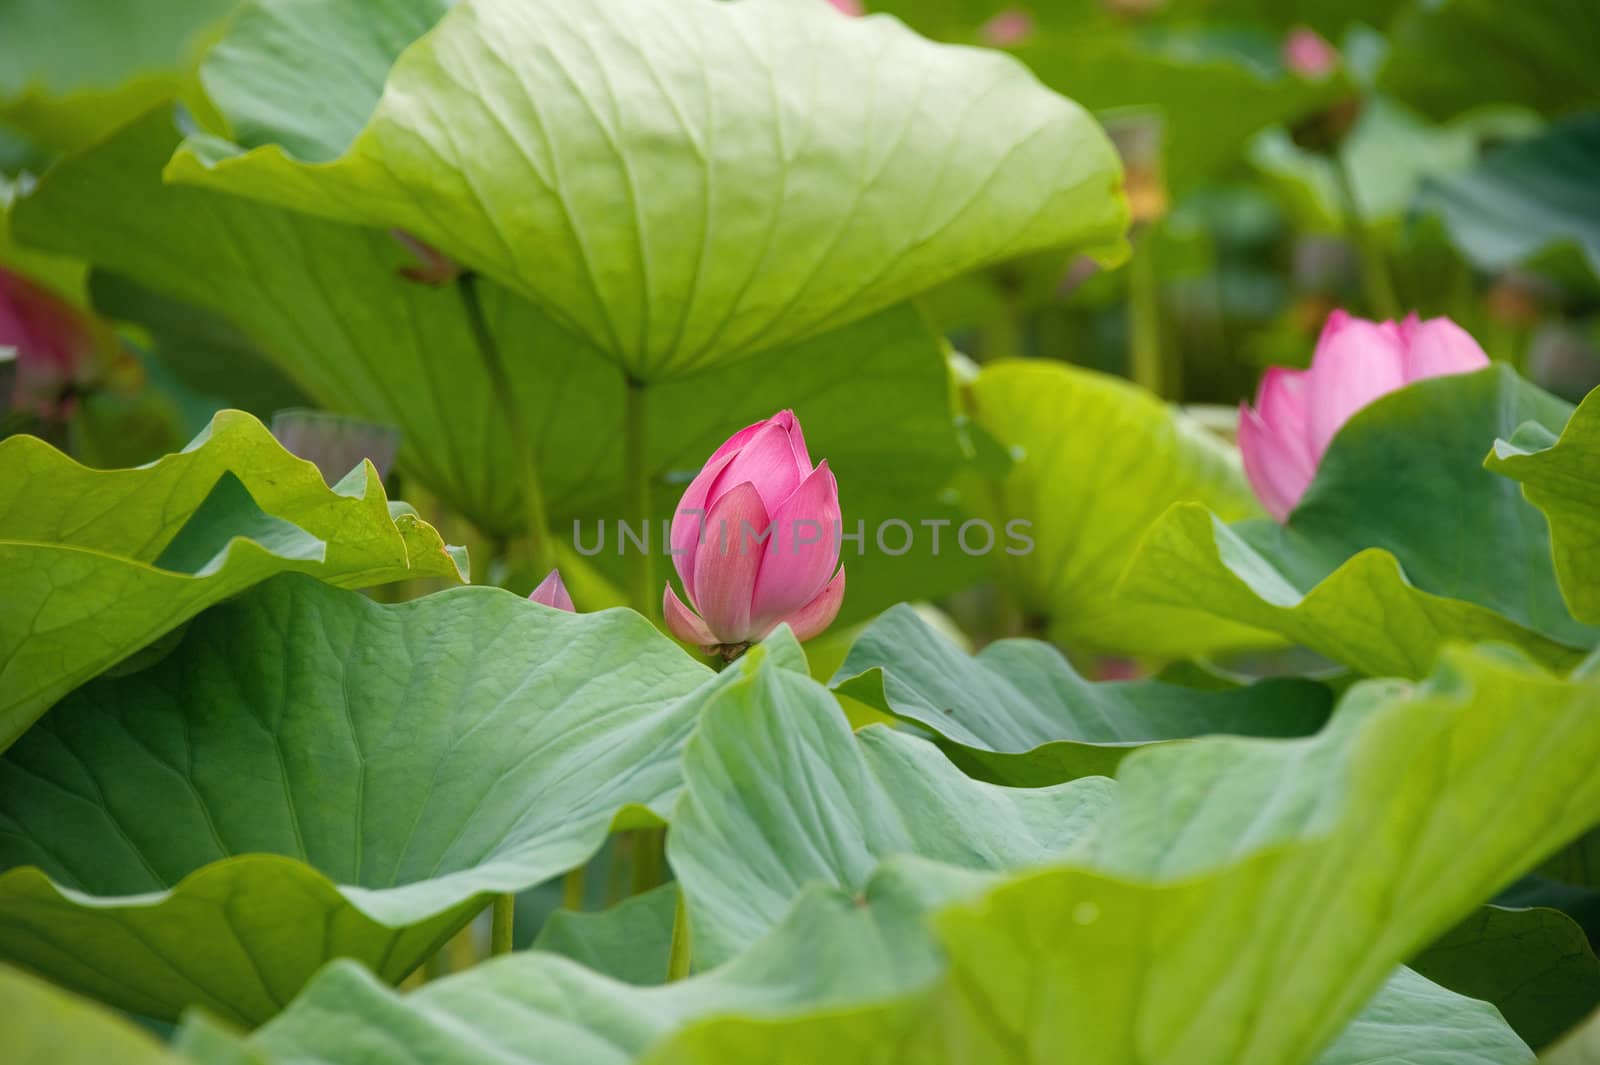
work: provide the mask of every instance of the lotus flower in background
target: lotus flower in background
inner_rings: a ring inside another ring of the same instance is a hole
[[[856,17],[862,16],[865,12],[861,0],[829,0],[832,6],[847,16]]]
[[[0,267],[0,347],[15,350],[16,370],[11,406],[50,419],[71,415],[76,396],[94,383],[101,372],[101,353],[115,347],[115,339],[104,327],[51,292]]]
[[[1301,77],[1319,79],[1328,75],[1338,66],[1340,59],[1339,51],[1317,32],[1306,27],[1296,27],[1289,32],[1284,41],[1282,59],[1287,68]]]
[[[987,45],[1001,48],[1021,45],[1034,35],[1035,23],[1031,14],[1025,10],[1013,8],[1000,12],[980,27],[979,38]]]
[[[575,605],[561,577],[558,569],[552,569],[538,586],[529,595],[528,600],[563,611],[576,613]]]
[[[1261,382],[1254,407],[1241,403],[1238,438],[1246,474],[1262,506],[1282,523],[1304,495],[1333,436],[1352,415],[1376,399],[1420,379],[1479,370],[1490,363],[1482,348],[1472,337],[1448,318],[1421,320],[1414,314],[1401,322],[1375,323],[1335,310],[1326,321],[1308,370],[1269,369]]]
[[[799,421],[788,409],[736,432],[712,454],[683,495],[671,524],[670,543],[674,563],[693,610],[666,585],[663,612],[669,629],[682,640],[730,657],[786,622],[801,641],[822,632],[836,617],[845,591],[845,571],[839,564],[841,512],[836,481],[825,460],[813,469]]]

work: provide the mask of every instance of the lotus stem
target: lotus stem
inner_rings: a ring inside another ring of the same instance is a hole
[[[1359,200],[1347,152],[1341,149],[1331,152],[1333,168],[1339,189],[1348,232],[1356,245],[1362,261],[1362,281],[1371,309],[1381,319],[1398,320],[1401,316],[1396,286],[1381,248],[1367,222]]]
[[[491,956],[510,953],[512,949],[515,905],[515,895],[507,893],[496,895],[492,905],[492,923],[490,952]]]
[[[1156,396],[1165,397],[1167,384],[1164,370],[1160,318],[1160,299],[1159,278],[1155,256],[1155,233],[1148,223],[1133,238],[1128,280],[1129,348],[1129,369],[1132,379]]]
[[[650,540],[651,502],[649,475],[646,460],[645,383],[629,375],[625,375],[624,432],[624,488],[629,526],[640,531],[644,538],[645,548],[631,552],[628,566],[630,599],[633,609],[648,619],[654,619],[661,594],[654,589],[653,554]]]
[[[555,567],[556,561],[550,542],[546,506],[531,437],[517,403],[510,376],[499,345],[487,323],[475,273],[465,272],[455,281],[465,316],[510,435],[513,450],[516,454],[516,469],[524,514],[525,534],[530,548],[535,571],[542,574]]]
[[[586,865],[580,865],[567,873],[563,879],[563,905],[565,909],[574,912],[580,912],[584,909],[586,886]]]
[[[685,894],[680,883],[678,891],[669,951],[667,982],[674,982],[689,976],[691,964],[690,926],[686,906]]]

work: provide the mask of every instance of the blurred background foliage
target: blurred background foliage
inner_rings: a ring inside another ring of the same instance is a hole
[[[861,514],[955,514],[939,483],[1006,466],[979,418],[950,428],[913,412],[943,403],[929,338],[942,333],[966,370],[1012,357],[1068,362],[1128,377],[1228,437],[1235,407],[1269,364],[1304,365],[1327,312],[1341,306],[1370,317],[1449,315],[1544,388],[1575,400],[1600,382],[1600,11],[1592,0],[1524,0],[1513,11],[1485,0],[881,0],[861,14],[895,16],[932,39],[1010,51],[1047,85],[1094,111],[1122,153],[1134,222],[1129,259],[1113,270],[1067,253],[1037,254],[945,283],[914,301],[925,325],[873,338],[895,322],[868,319],[831,348],[842,377],[870,351],[881,380],[910,382],[900,400],[922,435],[898,448],[859,435],[870,411],[849,410],[850,388],[813,397],[812,408],[844,411],[820,429]],[[227,129],[198,77],[201,58],[229,29],[231,0],[7,0],[0,15],[0,269],[17,284],[88,316],[87,338],[45,398],[14,386],[19,360],[0,358],[0,434],[36,432],[92,465],[135,465],[182,446],[221,406],[243,407],[264,418],[320,400],[372,419],[391,412],[356,383],[319,379],[317,364],[362,317],[328,302],[315,335],[264,352],[261,337],[293,326],[294,312],[268,323],[270,300],[329,285],[294,266],[227,300],[209,300],[204,281],[225,276],[235,252],[203,253],[259,221],[260,243],[325,240],[374,291],[411,260],[384,236],[298,230],[282,218],[230,220],[209,208],[208,192],[163,192],[154,169],[176,140],[140,117],[174,99],[191,129]],[[443,456],[425,440],[403,440],[393,490],[422,507],[453,540],[476,543],[513,588],[534,582],[505,541],[520,511],[492,469],[509,444],[486,433],[477,453]],[[667,510],[694,463],[729,428],[787,403],[782,379],[735,365],[726,412],[713,409],[658,456],[657,505]],[[852,577],[850,621],[906,596],[949,593],[985,574],[967,558],[934,568],[914,558]],[[605,515],[615,499],[610,444],[545,470],[557,520]],[[424,292],[391,298],[440,327],[408,337],[406,373],[426,382],[431,358],[453,365],[452,334]],[[581,604],[618,602],[616,572],[589,572],[567,552]],[[119,212],[138,217],[138,246],[156,259],[98,253]],[[54,167],[64,174],[19,235],[11,204]],[[957,610],[981,638],[1028,625],[987,616],[981,593]],[[579,421],[617,416],[604,403],[567,398],[559,434],[576,439]],[[529,398],[567,351],[552,340],[525,363]],[[617,385],[597,361],[565,386],[602,396]],[[704,407],[716,388],[688,379],[663,386]],[[363,59],[375,72],[406,43],[399,39]],[[800,346],[795,360],[822,367],[831,351]],[[434,18],[447,3],[391,5]],[[445,459],[485,469],[452,480]],[[482,389],[459,400],[467,410],[483,407]]]

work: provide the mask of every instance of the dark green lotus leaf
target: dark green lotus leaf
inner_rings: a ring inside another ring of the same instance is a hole
[[[1270,736],[1304,736],[1317,730],[1326,721],[1332,702],[1330,690],[1316,682],[1296,679],[1266,680],[1247,687],[1205,690],[1157,681],[1091,683],[1078,675],[1055,647],[1037,640],[1011,639],[992,643],[971,656],[903,604],[888,611],[861,632],[830,683],[836,692],[935,733],[942,751],[969,774],[996,783],[1023,787],[1053,784],[1083,776],[1112,774],[1121,759],[1142,745],[1215,733]]]
[[[1562,1040],[1559,1046],[1552,1049],[1539,1057],[1539,1065],[1600,1065],[1600,1011],[1596,1011],[1584,1023]]]
[[[208,90],[225,104],[249,96],[269,65],[280,84],[247,123],[253,139],[265,141],[265,125],[288,126],[274,142],[250,151],[212,137],[196,137],[174,160],[168,175],[342,221],[404,229],[522,294],[640,379],[661,379],[720,365],[844,326],[967,269],[1046,247],[1077,247],[1108,258],[1119,256],[1126,217],[1117,158],[1104,134],[1082,109],[1045,89],[1010,57],[933,45],[890,20],[849,20],[824,5],[767,0],[720,4],[633,0],[597,6],[582,0],[485,0],[456,6],[398,58],[365,126],[351,139],[347,116],[371,100],[368,63],[332,88],[356,102],[326,106],[325,58],[304,66],[283,48],[281,19],[297,19],[337,40],[352,0],[274,6],[280,19],[241,21],[225,40],[230,60],[206,72]],[[421,20],[391,2],[373,16],[401,19],[395,39],[408,37]],[[917,78],[884,77],[884,71],[907,69]],[[308,129],[308,113],[331,116]],[[804,87],[791,99],[778,86]]]
[[[1529,262],[1562,274],[1576,273],[1562,268],[1561,256],[1582,257],[1593,277],[1600,277],[1600,208],[1593,193],[1593,176],[1600,167],[1600,115],[1585,115],[1556,124],[1539,136],[1499,149],[1470,170],[1432,180],[1419,193],[1417,208],[1441,216],[1452,238],[1470,260],[1484,270],[1498,271]]]
[[[1142,536],[1174,501],[1197,500],[1231,520],[1259,514],[1234,450],[1186,416],[1125,381],[1053,361],[1004,361],[987,365],[968,388],[974,421],[1008,449],[1015,462],[993,487],[988,500],[974,492],[969,503],[996,529],[1000,573],[1024,610],[1060,642],[1090,648],[1177,657],[1271,640],[1258,631],[1211,617],[1187,603],[1154,607],[1130,602],[1116,593],[1116,582]],[[1005,533],[1014,521],[1030,542]]]
[[[1199,506],[1178,506],[1149,532],[1122,582],[1121,593],[1139,601],[1201,607],[1222,618],[1277,632],[1353,668],[1374,675],[1423,677],[1445,643],[1454,639],[1513,643],[1553,667],[1571,667],[1600,640],[1600,631],[1573,619],[1562,599],[1550,553],[1550,530],[1543,516],[1523,499],[1513,483],[1482,468],[1486,447],[1530,420],[1558,432],[1571,411],[1567,405],[1499,367],[1473,374],[1427,380],[1386,396],[1357,414],[1336,436],[1307,495],[1286,526],[1260,521],[1229,526]]]
[[[422,576],[465,580],[465,554],[444,545],[435,530],[411,513],[393,517],[378,474],[366,463],[331,490],[315,467],[285,451],[259,422],[243,412],[223,411],[188,448],[145,467],[118,470],[91,470],[32,436],[0,439],[0,571],[8,574],[0,619],[0,749],[9,744],[58,698],[212,605],[277,573],[297,570],[352,589]]]
[[[301,577],[286,577],[208,612],[164,659],[140,673],[91,683],[54,708],[0,760],[0,956],[138,1013],[167,1018],[196,1003],[232,1019],[259,1022],[279,1010],[322,963],[338,955],[358,958],[390,981],[405,975],[482,908],[489,893],[529,888],[589,859],[624,807],[663,813],[679,785],[679,753],[698,706],[688,694],[713,676],[629,610],[576,615],[551,610],[495,588],[460,589],[389,607]]]
[[[1409,6],[1395,22],[1389,52],[1379,80],[1381,88],[1439,118],[1447,118],[1474,107],[1511,102],[1554,114],[1592,106],[1600,94],[1600,73],[1592,59],[1600,37],[1600,10],[1586,0],[1523,0],[1508,18],[1508,9],[1494,0],[1441,0]],[[1479,61],[1463,65],[1461,56],[1475,56]]]
[[[1303,740],[1203,739],[1136,752],[1124,763],[1112,802],[1064,864],[1019,875],[985,871],[974,860],[998,829],[962,810],[946,820],[946,853],[966,839],[973,849],[955,865],[914,856],[904,837],[872,874],[838,874],[883,854],[880,808],[846,802],[860,788],[841,779],[914,742],[869,728],[853,749],[818,741],[823,714],[756,713],[756,701],[795,711],[802,678],[757,661],[711,703],[698,744],[720,730],[745,734],[744,759],[699,763],[679,811],[719,793],[696,832],[727,883],[704,887],[714,898],[792,890],[791,904],[753,945],[723,966],[663,988],[632,988],[539,952],[505,959],[398,997],[348,963],[333,966],[247,1045],[291,1061],[471,1062],[491,1053],[507,1063],[972,1062],[1091,1060],[1102,1065],[1402,1065],[1424,1048],[1453,1065],[1530,1065],[1534,1056],[1491,1006],[1447,992],[1395,964],[1471,913],[1480,898],[1600,817],[1600,729],[1593,683],[1556,679],[1507,651],[1452,651],[1423,684],[1371,680],[1351,690],[1328,730]],[[928,813],[908,805],[901,833]],[[804,791],[769,780],[774,768]]]
[[[1573,616],[1592,624],[1600,624],[1600,389],[1583,400],[1557,439],[1548,426],[1535,421],[1518,428],[1508,440],[1497,440],[1486,464],[1488,468],[1522,484],[1525,497],[1542,511],[1549,522],[1556,573]]]
[[[1494,1004],[1528,1045],[1541,1049],[1556,1040],[1600,1005],[1600,964],[1582,928],[1563,912],[1547,908],[1514,909],[1487,905],[1444,935],[1409,963],[1421,974],[1459,993]]]
[[[87,143],[127,121],[152,104],[185,89],[196,52],[232,9],[235,0],[167,0],[151,4],[129,3],[122,0],[8,0],[0,9],[0,118],[56,149],[70,149]]]

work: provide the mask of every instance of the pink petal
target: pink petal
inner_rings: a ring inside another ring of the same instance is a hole
[[[546,577],[533,591],[528,597],[531,601],[568,612],[576,612],[574,604],[557,569],[552,569]]]
[[[718,643],[739,643],[749,639],[753,593],[764,550],[754,539],[768,530],[768,515],[756,486],[744,481],[716,499],[708,516],[704,541],[696,550],[692,600]]]
[[[1275,367],[1267,370],[1258,392],[1257,412],[1265,425],[1271,432],[1283,461],[1290,466],[1298,478],[1310,483],[1318,464],[1311,451],[1307,372]]]
[[[798,641],[808,640],[824,631],[834,620],[842,604],[846,588],[845,570],[842,566],[832,580],[810,601],[798,610],[778,620],[765,632],[761,634],[763,638],[779,623],[788,623]]]
[[[1271,516],[1280,523],[1286,520],[1312,479],[1286,457],[1287,449],[1258,412],[1241,403],[1238,431],[1238,442],[1246,475],[1258,499]]]
[[[668,581],[665,587],[663,602],[663,615],[669,630],[681,641],[703,647],[714,646],[719,642],[702,620],[681,601]]]
[[[744,427],[733,434],[713,452],[706,462],[708,466],[726,455],[730,455],[740,449],[769,424],[770,419],[764,419]]]
[[[1361,319],[1351,319],[1342,327],[1319,343],[1305,381],[1307,392],[1311,456],[1318,462],[1338,429],[1356,412],[1377,398],[1405,385],[1401,365],[1402,352],[1397,327],[1390,323],[1385,326]]]
[[[773,533],[760,567],[752,603],[752,614],[758,627],[798,609],[811,600],[828,580],[838,563],[840,545],[834,534],[841,519],[837,483],[825,460],[773,514]]]
[[[813,467],[806,444],[802,428],[792,410],[785,409],[773,417],[772,421],[784,425],[790,437],[791,450],[794,457],[799,475],[803,479],[813,473]]]
[[[748,483],[754,485],[769,515],[799,486],[803,476],[796,466],[788,430],[781,423],[769,422],[744,444],[714,481],[707,495],[713,508],[725,492],[737,485]]]
[[[734,452],[719,449],[697,474],[681,497],[670,526],[669,541],[673,564],[686,590],[692,589],[696,547],[700,543],[709,507],[708,500],[710,491],[718,476],[734,458]],[[758,428],[754,426],[742,433]]]
[[[1472,336],[1448,318],[1440,317],[1413,325],[1409,332],[1409,344],[1402,356],[1403,372],[1407,383],[1436,376],[1473,372],[1489,365],[1488,356]]]

